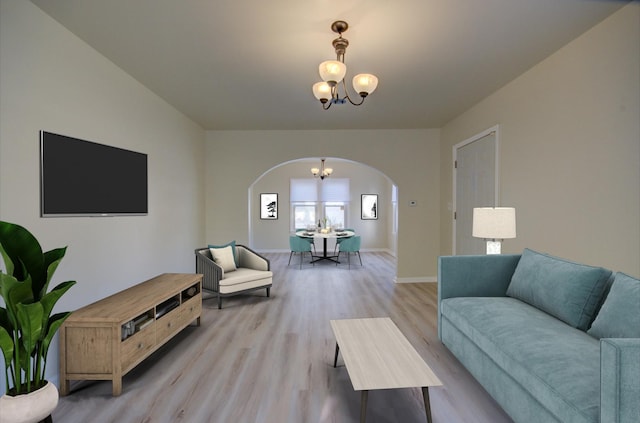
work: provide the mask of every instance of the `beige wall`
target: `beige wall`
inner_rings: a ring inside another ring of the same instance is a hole
[[[392,184],[388,178],[377,170],[361,164],[334,158],[327,158],[326,165],[335,169],[331,178],[348,178],[350,185],[350,200],[347,204],[347,227],[354,229],[362,238],[361,250],[384,250],[395,254],[394,243],[389,238],[392,220],[390,209]],[[288,237],[291,229],[290,208],[290,178],[312,178],[310,168],[319,166],[320,158],[310,160],[301,160],[284,164],[269,171],[255,182],[249,192],[250,236],[251,247],[261,251],[290,251]],[[279,211],[278,220],[261,220],[259,210],[259,193],[278,193]],[[360,210],[361,194],[374,193],[379,195],[378,201],[381,208],[377,220],[361,220]],[[336,242],[330,240],[327,248],[333,248]],[[318,183],[324,183],[317,179]]]
[[[504,241],[505,252],[518,252],[527,247],[583,262],[640,275],[640,51],[640,5],[636,2],[625,7],[442,128],[441,169],[441,253],[450,255],[452,244],[452,217],[446,206],[452,202],[452,174],[451,161],[453,145],[497,124],[501,125],[500,164],[501,172],[500,183],[501,205],[517,207],[517,239]]]
[[[224,242],[234,239],[244,243],[248,242],[248,188],[265,172],[282,163],[308,157],[334,157],[355,161],[371,167],[383,173],[399,187],[398,281],[424,280],[432,278],[437,274],[437,256],[439,252],[439,210],[438,205],[440,181],[439,158],[439,130],[424,130],[280,131],[208,131],[207,144],[206,240],[211,243]],[[408,207],[408,200],[417,200],[417,207]],[[377,230],[386,231],[386,227],[379,226]]]
[[[204,131],[65,29],[29,1],[1,1],[0,12],[0,219],[21,224],[33,232],[46,250],[67,245],[68,249],[51,286],[66,280],[76,280],[77,284],[60,300],[56,310],[72,310],[163,272],[190,272],[194,271],[193,250],[204,241]],[[148,154],[149,200],[149,216],[95,218],[39,218],[39,133],[40,129],[134,150]],[[56,340],[51,346],[47,379],[58,380],[56,361],[59,346]],[[0,392],[4,392],[4,378],[1,379]]]

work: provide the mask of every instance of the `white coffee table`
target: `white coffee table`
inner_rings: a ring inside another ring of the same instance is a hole
[[[423,395],[427,422],[431,423],[431,414],[428,390],[429,386],[441,386],[442,383],[388,316],[387,318],[350,319],[330,321],[336,340],[334,367],[336,367],[339,352],[341,351],[354,390],[361,391],[361,412],[360,421],[365,423],[368,390],[421,387]]]

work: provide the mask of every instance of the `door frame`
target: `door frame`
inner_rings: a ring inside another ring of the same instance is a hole
[[[453,203],[452,217],[452,254],[456,256],[456,250],[457,222],[456,218],[457,206],[457,172],[456,165],[458,150],[465,146],[495,133],[495,170],[494,193],[494,208],[500,203],[499,176],[500,164],[499,166],[500,125],[498,124],[456,144],[452,148],[452,152],[453,194],[452,205]]]

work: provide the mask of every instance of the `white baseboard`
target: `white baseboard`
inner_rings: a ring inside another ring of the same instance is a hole
[[[253,250],[259,253],[290,253],[290,249],[255,249]],[[361,249],[361,252],[383,252],[395,257],[395,255],[391,250],[384,248],[367,248],[365,249]],[[332,254],[334,250],[329,249],[328,251],[330,250]]]
[[[396,277],[394,280],[395,283],[437,283],[437,277],[435,276],[426,276],[424,277],[418,277],[400,278]]]

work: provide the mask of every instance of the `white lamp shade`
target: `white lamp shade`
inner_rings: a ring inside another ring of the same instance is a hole
[[[318,82],[313,85],[313,93],[315,97],[319,100],[325,99],[328,100],[331,98],[331,88],[327,82]]]
[[[473,237],[489,239],[507,239],[516,237],[516,223],[515,208],[505,207],[483,207],[483,208],[473,208],[473,226],[472,233]]]
[[[323,81],[327,82],[332,81],[338,83],[343,80],[346,73],[346,65],[340,61],[334,60],[332,61],[328,61],[322,62],[319,66],[319,73]]]
[[[354,90],[359,94],[364,93],[371,94],[377,88],[378,82],[378,78],[371,74],[359,74],[354,77],[352,81]]]

